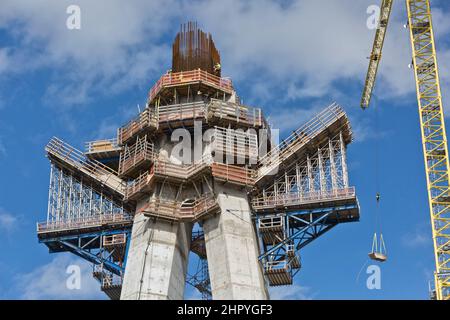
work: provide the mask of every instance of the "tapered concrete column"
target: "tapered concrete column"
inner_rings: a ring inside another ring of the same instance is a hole
[[[248,201],[245,192],[222,186],[217,184],[215,189],[218,194],[218,200],[222,212],[204,221],[203,226],[205,238],[209,272],[213,299],[236,299],[259,300],[269,299],[258,258],[258,244],[253,226]]]
[[[188,224],[171,223],[152,219],[140,214],[135,217],[132,230],[132,237],[129,249],[121,295],[121,299],[153,300],[156,299],[183,299],[188,262],[192,225]]]

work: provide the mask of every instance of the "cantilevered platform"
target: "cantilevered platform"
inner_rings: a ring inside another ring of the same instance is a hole
[[[59,139],[55,137],[47,144],[45,149],[50,160],[72,172],[72,174],[78,177],[87,183],[89,183],[100,192],[108,194],[119,201],[123,200],[125,184],[118,176],[116,171],[105,165],[93,159],[89,159],[80,151]]]
[[[260,197],[254,197],[251,202],[253,210],[258,214],[282,212],[288,212],[305,210],[324,207],[336,207],[352,205],[357,205],[357,200],[354,186],[346,189],[339,189],[323,192],[319,191],[305,194],[292,193],[280,194],[276,197],[265,198],[264,196]],[[358,210],[354,210],[354,212],[348,212],[344,214],[358,217],[359,215]]]
[[[122,148],[118,145],[117,141],[114,137],[114,139],[110,139],[98,140],[86,142],[85,147],[86,151],[84,153],[88,158],[100,161],[110,159],[119,159],[120,153]]]
[[[247,168],[234,165],[227,165],[215,162],[210,157],[206,157],[200,162],[189,165],[181,165],[159,160],[155,160],[149,171],[145,171],[136,178],[127,184],[124,198],[125,202],[138,200],[141,195],[150,191],[153,187],[156,181],[167,181],[179,184],[197,180],[204,176],[212,175],[214,179],[223,183],[228,183],[244,187],[254,185],[253,174],[253,170]]]
[[[137,214],[141,213],[147,216],[170,221],[189,222],[197,222],[205,217],[220,212],[220,207],[213,194],[205,194],[200,197],[192,199],[188,199],[183,201],[172,201],[156,197],[151,199],[146,205],[138,210]]]
[[[43,222],[37,224],[37,233],[39,239],[43,239],[66,235],[89,233],[105,230],[113,230],[131,227],[132,223],[132,216],[128,214],[112,214],[110,215],[100,215],[91,217],[82,218],[78,220],[63,221]]]
[[[352,133],[349,121],[343,109],[335,103],[333,103],[300,128],[296,130],[287,138],[261,158],[259,162],[255,183],[259,186],[263,186],[283,172],[284,168],[290,165],[297,160],[306,157],[306,153],[315,152],[320,145],[329,138],[337,135],[342,132],[343,139],[346,144],[350,143],[352,139]]]

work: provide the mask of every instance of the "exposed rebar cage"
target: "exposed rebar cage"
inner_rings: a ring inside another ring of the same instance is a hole
[[[183,24],[173,43],[173,49],[172,72],[191,71],[191,70],[200,69],[215,75],[219,76],[221,75],[220,64],[220,55],[214,44],[211,34],[208,34],[199,29],[196,22],[188,22],[187,24]]]

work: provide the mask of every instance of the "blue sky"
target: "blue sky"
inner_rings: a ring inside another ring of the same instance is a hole
[[[356,186],[361,208],[361,222],[338,226],[305,248],[302,253],[303,268],[296,278],[294,287],[272,290],[274,298],[311,299],[427,299],[434,264],[413,72],[407,67],[411,60],[408,32],[402,28],[406,21],[404,2],[397,0],[389,29],[373,107],[364,113],[358,107],[374,32],[366,27],[368,5],[379,3],[373,0],[243,1],[169,1],[163,6],[154,1],[132,1],[127,5],[119,1],[101,1],[1,0],[0,23],[0,219],[0,299],[43,298],[105,298],[90,275],[89,266],[67,254],[49,255],[45,246],[37,244],[35,222],[45,220],[49,173],[49,164],[44,152],[44,145],[55,135],[81,148],[86,140],[113,137],[116,129],[137,113],[137,104],[144,105],[148,89],[170,66],[172,40],[182,22],[197,20],[204,29],[212,33],[222,57],[223,74],[232,78],[239,95],[246,104],[262,107],[273,126],[286,135],[332,101],[340,103],[350,115],[356,140],[349,146],[348,157],[351,184]],[[365,266],[374,230],[376,180],[382,196],[380,212],[389,259],[382,267],[382,290],[367,290]],[[432,0],[444,101],[449,106],[450,54],[450,22],[447,17],[450,7],[446,1]],[[83,271],[82,290],[67,291],[64,286],[65,266],[80,262]],[[81,30],[68,30],[66,9],[71,3],[81,6]],[[189,298],[199,297],[190,287],[185,295]],[[375,149],[379,148],[379,164],[375,165]],[[374,107],[378,109],[379,123],[375,123]]]

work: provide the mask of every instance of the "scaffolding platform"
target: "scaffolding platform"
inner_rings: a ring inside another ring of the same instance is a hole
[[[194,121],[200,121],[204,122],[206,119],[206,114],[207,106],[205,102],[201,101],[197,102],[184,103],[167,105],[162,105],[158,107],[159,127],[162,130],[171,130],[182,127],[190,127],[194,126]]]
[[[170,72],[163,75],[150,90],[148,100],[149,105],[154,105],[157,97],[161,97],[166,100],[173,98],[173,89],[174,87],[180,96],[192,96],[192,90],[200,91],[202,94],[212,96],[218,96],[219,93],[232,95],[233,89],[231,80],[227,78],[222,78],[207,72],[200,69],[196,69],[198,70],[175,72]]]
[[[115,261],[123,261],[124,259],[125,252],[127,243],[127,238],[125,233],[121,233],[117,234],[114,234],[110,235],[102,236],[103,247],[110,252],[110,253]]]
[[[102,278],[101,286],[101,290],[112,300],[120,300],[121,293],[122,287],[122,279],[119,277],[115,277],[111,275],[107,275]]]
[[[216,161],[220,163],[226,163],[226,159],[232,158],[237,164],[242,163],[255,165],[258,157],[258,141],[257,134],[251,132],[220,127],[214,127],[212,148],[211,150]]]
[[[114,159],[118,159],[120,155],[122,148],[118,145],[116,137],[113,139],[107,139],[85,142],[85,154],[88,158],[97,160],[101,162],[103,160]]]
[[[239,166],[235,165],[230,165],[214,162],[211,167],[213,176],[215,180],[244,187],[251,187],[255,184],[254,177],[254,170]]]
[[[288,244],[286,250],[286,255],[288,259],[288,261],[292,269],[300,269],[301,267],[301,262],[300,258],[295,249],[295,245],[291,244]]]
[[[260,214],[278,212],[289,212],[306,210],[315,208],[328,207],[337,207],[341,206],[354,205],[358,203],[354,186],[349,188],[326,191],[320,191],[302,194],[294,193],[280,194],[275,197],[263,196],[252,198],[251,204],[255,212]],[[352,212],[341,212],[342,219],[350,218],[351,219],[359,217],[359,211],[356,210]]]
[[[93,273],[92,274],[94,278],[101,284],[101,290],[112,300],[120,300],[123,278],[122,280],[122,276],[118,276],[113,274],[109,272],[104,269],[103,265],[94,265]]]
[[[332,137],[342,133],[343,139],[346,144],[351,142],[352,138],[352,133],[349,121],[345,112],[339,105],[333,103],[305,124],[296,130],[287,138],[261,158],[259,162],[255,183],[259,186],[263,186],[283,172],[281,169],[288,167],[298,159],[305,158],[308,153],[312,150],[316,150],[325,141]]]
[[[278,286],[291,285],[293,282],[293,278],[291,268],[287,260],[281,260],[277,261],[266,261],[264,268],[264,273],[268,281],[270,286]]]
[[[209,123],[227,127],[231,125],[235,128],[267,128],[268,126],[263,116],[261,108],[255,108],[217,99],[211,99],[211,100],[208,106],[208,113],[207,118]]]
[[[89,159],[80,151],[59,139],[55,137],[53,137],[46,147],[47,154],[50,159],[65,168],[71,171],[75,175],[87,183],[90,182],[91,184],[96,186],[97,190],[109,194],[120,201],[124,195],[124,182],[118,177],[118,173],[109,167],[93,159]]]
[[[154,109],[148,107],[137,116],[125,125],[118,129],[118,136],[117,140],[119,145],[123,145],[128,143],[133,140],[139,135],[147,133],[154,133],[158,128],[158,117]]]
[[[90,217],[84,217],[79,219],[56,221],[52,221],[37,223],[37,230],[38,238],[41,239],[64,235],[88,233],[98,231],[120,229],[126,227],[131,227],[132,223],[132,216],[125,214],[114,214],[110,215],[101,215]]]
[[[138,173],[144,169],[152,164],[156,158],[156,155],[154,151],[154,146],[152,142],[147,141],[147,136],[140,138],[138,137],[135,143],[130,146],[125,145],[120,155],[119,169],[118,173],[121,178],[131,177],[132,178],[136,178]]]
[[[214,214],[220,211],[219,205],[215,198],[212,194],[205,194],[200,197],[193,199],[189,199],[182,201],[173,201],[164,199],[157,197],[152,198],[147,204],[138,210],[138,212],[150,217],[172,221],[185,222],[196,222],[206,217],[206,216]]]
[[[285,239],[285,229],[284,216],[279,215],[275,216],[270,216],[262,218],[258,220],[258,230],[265,245],[266,244],[271,244],[280,242]]]

